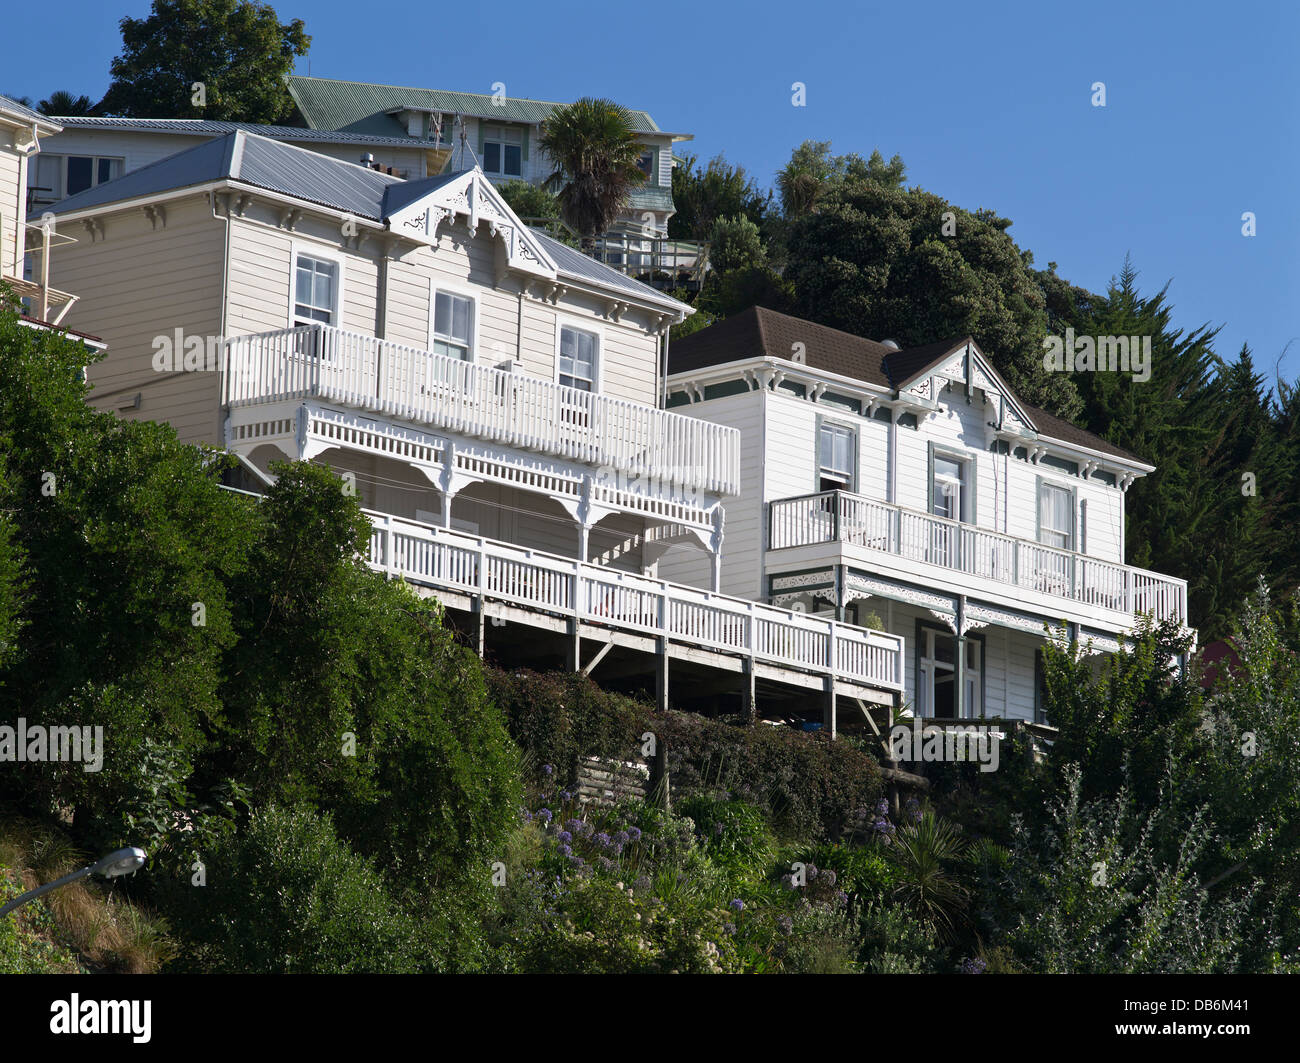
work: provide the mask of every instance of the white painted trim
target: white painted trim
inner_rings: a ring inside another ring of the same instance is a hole
[[[320,244],[306,240],[295,239],[291,241],[287,314],[287,325],[291,328],[295,327],[296,275],[299,255],[305,255],[334,263],[338,267],[332,312],[334,320],[329,323],[335,327],[344,328],[343,320],[346,303],[346,273],[347,255],[329,244]]]

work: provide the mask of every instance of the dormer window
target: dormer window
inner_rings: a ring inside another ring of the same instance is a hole
[[[637,162],[637,166],[647,179],[648,183],[658,183],[653,180],[654,176],[654,168],[655,154],[654,150],[650,148],[646,148],[642,152]]]
[[[483,168],[486,173],[502,176],[521,177],[522,173],[523,132],[521,128],[512,126],[489,126],[484,127],[483,144]]]

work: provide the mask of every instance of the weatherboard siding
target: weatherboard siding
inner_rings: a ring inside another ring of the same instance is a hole
[[[91,404],[134,420],[164,420],[173,423],[182,441],[216,443],[220,441],[219,374],[215,372],[159,373],[153,365],[156,337],[172,340],[178,327],[185,336],[216,337],[219,328],[223,226],[212,218],[204,197],[168,203],[166,226],[155,229],[140,211],[115,213],[103,221],[104,237],[95,241],[78,225],[74,230],[78,243],[57,247],[51,258],[51,284],[81,295],[64,320],[65,325],[100,336],[109,344],[105,358],[88,369]],[[137,392],[141,395],[140,407],[126,408]]]

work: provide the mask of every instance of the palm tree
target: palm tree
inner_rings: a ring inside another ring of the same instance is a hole
[[[643,149],[636,137],[630,112],[611,100],[586,97],[554,110],[543,126],[539,145],[554,162],[556,169],[546,180],[546,186],[556,193],[564,221],[587,241],[608,229],[627,204],[631,190],[646,178],[638,166]]]
[[[86,95],[75,96],[66,90],[56,90],[46,99],[41,101],[36,110],[47,116],[63,116],[68,117],[93,115],[95,111],[95,103]]]
[[[951,937],[969,899],[969,891],[948,871],[948,865],[966,856],[968,846],[957,827],[928,810],[920,819],[900,827],[891,843],[889,854],[900,875],[894,892],[917,917],[946,939]]]

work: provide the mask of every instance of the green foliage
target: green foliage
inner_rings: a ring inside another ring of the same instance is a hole
[[[335,810],[339,830],[355,847],[391,871],[435,883],[451,880],[481,862],[504,834],[519,800],[517,755],[490,700],[479,661],[443,627],[438,606],[367,570],[356,557],[369,532],[355,499],[328,469],[302,463],[278,467],[279,478],[258,510],[260,534],[237,595],[240,641],[231,654],[223,693],[230,721],[222,736],[221,773],[242,781],[256,803],[310,801]]]
[[[87,95],[76,95],[65,90],[56,90],[43,100],[34,108],[44,115],[65,117],[94,115],[97,110],[93,101]]]
[[[186,969],[226,973],[295,973],[414,972],[422,966],[423,952],[416,939],[414,923],[390,897],[383,878],[334,834],[331,817],[305,808],[287,809],[269,806],[254,813],[244,830],[220,840],[206,857],[207,885],[199,887],[181,881],[171,885],[172,906],[193,946],[179,965]]]
[[[558,219],[560,215],[560,204],[553,192],[543,186],[517,179],[505,182],[498,187],[499,192],[514,212],[522,218]]]
[[[698,795],[681,803],[677,811],[693,820],[700,843],[714,862],[744,878],[759,878],[774,861],[776,851],[775,840],[762,813],[758,808],[741,801],[720,800]]]
[[[112,82],[98,109],[109,115],[162,118],[197,117],[215,120],[271,124],[284,123],[295,110],[283,79],[292,72],[294,59],[307,54],[311,41],[300,18],[282,24],[272,6],[252,0],[154,0],[149,16],[138,19],[127,16],[121,19],[122,51],[111,63]],[[193,103],[193,84],[203,84],[207,102],[200,108]]]
[[[0,577],[8,570],[10,590],[0,595],[12,601],[13,557],[22,560],[21,630],[11,642],[0,680],[0,719],[61,726],[98,725],[104,728],[104,769],[89,773],[76,763],[14,766],[2,783],[24,807],[39,811],[55,798],[102,825],[106,836],[114,836],[148,740],[174,744],[181,757],[192,755],[204,742],[204,729],[220,718],[219,684],[222,655],[234,638],[226,585],[242,567],[250,536],[241,505],[218,485],[226,459],[178,443],[170,426],[122,421],[86,406],[81,373],[88,359],[83,348],[54,334],[22,327],[11,312],[0,314],[0,450],[6,457],[0,511],[9,516],[8,562],[0,551]]]
[[[547,187],[556,192],[561,214],[567,224],[586,239],[604,233],[627,205],[631,190],[646,179],[637,165],[643,149],[634,131],[631,113],[611,100],[584,97],[571,104],[555,109],[543,124],[538,146],[555,162],[556,168],[546,180]]]
[[[828,195],[849,182],[868,181],[890,189],[901,189],[906,175],[902,158],[896,154],[888,163],[877,149],[865,161],[857,152],[836,156],[831,154],[831,143],[806,140],[792,152],[790,161],[777,173],[777,184],[786,218],[793,219],[812,212],[822,204]]]
[[[898,827],[887,848],[888,857],[898,871],[894,894],[916,918],[942,938],[951,938],[968,902],[969,892],[952,871],[952,865],[966,857],[967,844],[956,825],[930,810],[919,817]]]
[[[700,169],[696,155],[685,154],[678,157],[672,175],[672,193],[676,212],[668,221],[669,238],[704,241],[709,239],[716,223],[722,218],[744,216],[757,227],[763,224],[772,208],[771,192],[763,193],[742,167],[729,164],[722,155],[716,156]]]
[[[745,215],[718,217],[709,233],[710,248],[709,259],[712,268],[723,273],[735,270],[763,266],[767,261],[758,226]]]

